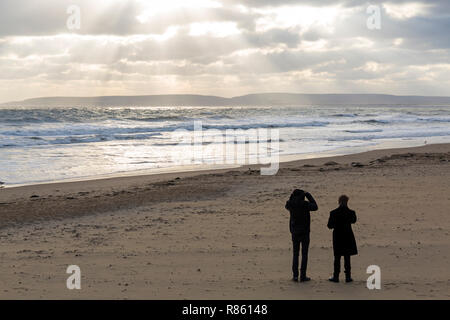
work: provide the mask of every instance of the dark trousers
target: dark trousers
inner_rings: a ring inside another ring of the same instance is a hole
[[[344,263],[345,273],[349,276],[351,272],[351,268],[350,255],[344,255]],[[341,256],[339,255],[334,257],[334,275],[337,276],[339,275],[340,271],[340,266]]]
[[[307,268],[308,254],[310,238],[309,233],[303,234],[292,234],[293,252],[293,258],[292,269],[294,277],[298,277],[299,273],[298,266],[299,268],[299,261],[300,243],[301,245],[301,250],[302,258],[300,272],[300,277],[305,277]]]

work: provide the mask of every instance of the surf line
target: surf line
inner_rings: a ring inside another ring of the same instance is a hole
[[[214,317],[217,307],[206,307],[202,306],[198,307],[194,306],[191,304],[188,305],[190,306],[184,306],[183,309],[182,314],[185,315],[209,315],[210,318]]]

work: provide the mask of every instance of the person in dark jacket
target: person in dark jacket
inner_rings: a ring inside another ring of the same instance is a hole
[[[330,216],[328,222],[328,228],[333,230],[333,241],[334,263],[334,274],[329,280],[333,282],[339,282],[340,264],[341,257],[344,256],[344,265],[346,278],[346,282],[350,282],[353,281],[351,277],[351,267],[350,256],[358,254],[355,238],[352,229],[351,224],[354,224],[357,220],[355,211],[349,209],[347,205],[349,198],[345,195],[341,195],[338,200],[339,204],[338,208],[330,212]]]
[[[310,238],[310,211],[314,211],[318,210],[317,204],[311,194],[302,190],[295,189],[284,207],[290,212],[290,231],[292,236],[293,250],[293,261],[292,265],[293,277],[293,281],[298,281],[299,272],[298,267],[299,263],[299,259],[300,243],[301,245],[302,258],[300,272],[300,282],[310,281],[310,278],[306,276],[308,253]]]

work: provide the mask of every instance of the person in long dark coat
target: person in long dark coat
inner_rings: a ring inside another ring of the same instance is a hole
[[[286,203],[285,207],[290,213],[290,219],[289,223],[293,246],[293,261],[292,265],[293,277],[293,281],[298,281],[299,269],[298,271],[300,244],[301,246],[302,260],[300,270],[300,282],[310,281],[310,278],[306,276],[308,253],[310,238],[310,211],[314,211],[318,210],[317,203],[310,193],[304,191],[299,189],[294,190],[289,199]]]
[[[333,282],[339,282],[340,265],[341,257],[344,256],[344,265],[346,278],[346,282],[349,282],[353,281],[351,277],[351,265],[350,256],[359,254],[358,253],[356,242],[352,229],[351,224],[356,223],[357,219],[355,211],[349,209],[347,205],[349,198],[345,195],[341,195],[338,200],[339,204],[338,208],[330,212],[330,216],[328,222],[328,228],[333,230],[333,242],[334,264],[334,271],[333,276],[329,280]]]

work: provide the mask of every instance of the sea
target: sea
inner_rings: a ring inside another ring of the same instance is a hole
[[[169,107],[106,107],[102,106],[50,107],[0,107],[0,179],[3,187],[61,181],[83,180],[103,177],[233,167],[243,164],[259,163],[261,152],[279,157],[280,161],[331,155],[347,154],[382,148],[419,146],[425,144],[450,142],[450,105],[432,106],[410,105],[310,105],[306,106],[291,106]],[[240,152],[221,146],[227,144],[246,145]],[[235,152],[234,161],[223,161],[228,152]]]

